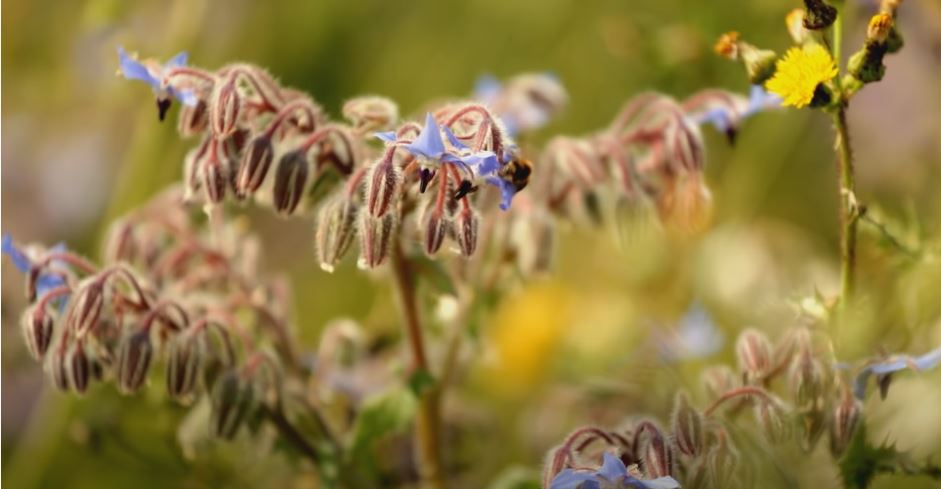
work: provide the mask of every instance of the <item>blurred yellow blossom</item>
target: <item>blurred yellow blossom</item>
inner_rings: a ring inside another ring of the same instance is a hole
[[[789,49],[781,59],[777,61],[775,74],[766,84],[766,89],[784,98],[783,105],[787,106],[802,107],[809,105],[819,84],[830,80],[837,75],[837,69],[829,52],[822,46],[818,44],[809,44],[802,48],[796,47]]]

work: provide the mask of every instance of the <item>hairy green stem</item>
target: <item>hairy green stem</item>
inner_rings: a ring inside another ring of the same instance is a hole
[[[853,158],[849,138],[845,106],[841,105],[833,119],[834,128],[836,132],[836,146],[838,153],[838,168],[840,192],[841,242],[841,305],[845,306],[852,302],[856,283],[856,248],[857,238],[858,208],[855,195],[855,176]]]
[[[440,450],[440,396],[439,389],[436,385],[421,391],[418,410],[415,422],[415,458],[422,487],[430,489],[440,489],[444,487]],[[409,343],[412,360],[412,371],[430,372],[426,354],[416,291],[416,285],[409,261],[404,254],[400,244],[396,243],[392,256],[392,267],[395,278],[395,284],[400,300],[406,336]]]

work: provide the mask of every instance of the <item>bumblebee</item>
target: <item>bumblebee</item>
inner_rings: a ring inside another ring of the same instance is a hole
[[[532,173],[533,163],[529,160],[515,156],[507,164],[502,167],[499,173],[500,178],[512,184],[515,190],[518,192],[524,189],[528,184]]]

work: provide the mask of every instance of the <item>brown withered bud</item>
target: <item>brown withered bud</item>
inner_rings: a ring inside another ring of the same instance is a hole
[[[452,228],[455,240],[457,242],[462,255],[466,257],[472,256],[476,250],[479,233],[479,215],[469,204],[461,209],[455,218]]]
[[[672,429],[678,451],[684,455],[691,457],[695,457],[702,453],[704,442],[703,418],[700,412],[690,405],[686,392],[679,392],[676,396],[674,403],[674,409],[671,419]]]
[[[104,302],[104,283],[96,277],[92,277],[84,282],[79,288],[74,299],[74,305],[69,309],[66,324],[75,331],[79,333],[89,330],[97,323],[102,311]]]
[[[241,109],[241,98],[238,92],[236,84],[236,78],[232,77],[226,82],[219,85],[212,95],[212,102],[210,117],[211,129],[214,136],[218,139],[222,139],[232,134],[236,129]]]
[[[642,467],[648,478],[653,479],[672,475],[674,470],[674,455],[672,447],[660,428],[652,422],[647,421],[640,424],[634,438],[634,445],[641,462]]]
[[[64,367],[69,387],[79,394],[85,393],[87,389],[92,371],[91,364],[87,355],[82,341],[76,341],[68,350],[65,356],[65,363]]]
[[[771,367],[771,343],[765,335],[757,330],[750,328],[741,332],[736,343],[736,353],[740,370],[744,373],[746,380],[750,383],[758,382],[764,378],[770,371]]]
[[[398,220],[395,212],[389,212],[381,217],[374,217],[368,213],[361,213],[360,224],[361,251],[358,265],[362,268],[373,268],[382,264],[388,256],[392,241],[395,237],[395,232]]]
[[[190,400],[197,386],[202,366],[202,362],[205,351],[202,335],[188,331],[184,331],[171,339],[168,343],[166,381],[168,394],[173,398],[182,402],[186,402]]]
[[[837,9],[822,0],[804,0],[806,11],[803,21],[804,27],[811,30],[821,30],[830,26],[835,22],[837,15]]]
[[[187,138],[202,134],[208,126],[208,115],[207,105],[203,100],[199,100],[195,106],[189,106],[184,104],[180,111],[177,126],[178,132],[182,137]]]
[[[398,107],[392,100],[385,97],[373,96],[364,96],[350,99],[343,105],[342,112],[344,117],[349,120],[356,129],[364,133],[384,130],[392,127],[399,118]]]
[[[302,150],[295,150],[284,154],[279,160],[276,169],[273,191],[273,203],[276,211],[283,215],[290,215],[295,211],[303,196],[309,178],[309,166],[306,155]]]
[[[400,198],[400,191],[403,179],[402,172],[394,165],[392,157],[394,151],[387,151],[385,156],[374,164],[367,173],[366,180],[366,206],[369,215],[375,218],[383,217],[393,208]]]
[[[777,399],[773,398],[761,400],[755,404],[755,415],[759,425],[766,438],[772,443],[777,444],[785,442],[790,438],[792,430],[792,423],[783,405]]]
[[[147,378],[153,355],[153,346],[151,340],[149,328],[143,328],[137,331],[127,335],[119,342],[117,351],[116,378],[118,390],[125,395],[137,392],[143,385]]]
[[[254,193],[262,185],[272,163],[274,150],[270,136],[262,134],[252,139],[243,153],[242,161],[240,165],[235,184],[235,193],[238,198],[242,199]]]
[[[356,234],[356,219],[360,205],[356,198],[345,191],[341,191],[338,195],[328,200],[321,208],[318,214],[315,238],[316,242],[316,251],[321,268],[328,272],[332,272],[336,264],[340,261],[351,245]]]
[[[829,426],[830,450],[834,457],[839,457],[846,449],[853,437],[858,426],[862,410],[862,406],[861,402],[854,398],[852,394],[848,389],[844,389],[840,402],[835,406]]]
[[[21,324],[22,330],[26,344],[31,356],[36,360],[42,360],[48,350],[52,340],[54,325],[54,317],[46,309],[43,305],[34,305],[27,308],[23,313],[21,320]]]

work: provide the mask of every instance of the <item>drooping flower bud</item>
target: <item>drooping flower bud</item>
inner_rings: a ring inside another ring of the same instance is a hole
[[[241,199],[255,192],[262,185],[272,163],[274,151],[271,138],[264,133],[252,139],[243,153],[243,158],[240,165],[235,185],[235,195]]]
[[[54,324],[54,318],[43,306],[37,305],[33,305],[26,309],[23,313],[21,321],[22,330],[28,351],[35,360],[42,360],[47,352],[52,340]]]
[[[845,451],[853,437],[858,426],[862,410],[862,403],[854,397],[848,389],[843,392],[840,402],[835,406],[830,423],[830,430],[829,434],[830,442],[830,450],[834,457],[839,457]]]
[[[306,155],[302,150],[294,150],[283,155],[277,165],[273,190],[273,203],[276,211],[283,215],[290,215],[295,211],[303,196],[309,178],[309,166]]]
[[[449,230],[450,224],[444,213],[444,208],[436,207],[434,198],[426,207],[421,219],[422,242],[424,250],[429,256],[434,254],[440,249]]]
[[[739,368],[745,375],[747,380],[751,383],[756,382],[762,379],[770,372],[771,366],[771,343],[765,335],[757,330],[753,329],[746,329],[740,333],[736,346],[736,351]]]
[[[235,131],[241,110],[241,98],[238,92],[235,78],[230,78],[227,82],[220,84],[213,94],[213,100],[210,120],[212,132],[216,139],[222,139],[227,137]]]
[[[344,104],[342,110],[343,116],[350,121],[355,128],[362,132],[380,131],[391,127],[399,118],[398,107],[393,101],[385,97],[373,96],[364,96],[351,99]]]
[[[776,399],[772,397],[768,399],[762,399],[757,402],[755,406],[755,415],[759,426],[767,439],[772,443],[777,444],[785,442],[790,438],[792,430],[792,423],[788,416],[785,407]]]
[[[704,437],[703,422],[701,413],[690,405],[688,397],[685,392],[679,392],[676,396],[674,403],[674,408],[671,420],[676,446],[681,454],[691,457],[695,457],[703,451]]]
[[[813,30],[820,30],[825,29],[832,25],[835,21],[838,13],[836,8],[828,4],[823,0],[803,0],[807,11],[803,21],[804,26],[808,29]]]
[[[200,185],[205,191],[205,195],[208,202],[215,203],[221,203],[225,198],[228,181],[228,176],[226,170],[221,161],[215,158],[209,158],[204,161],[200,169]]]
[[[400,197],[400,191],[403,177],[401,172],[393,162],[392,152],[388,151],[386,155],[372,166],[366,175],[366,205],[369,215],[376,218],[382,217],[394,208]]]
[[[168,344],[166,381],[168,394],[176,400],[185,402],[190,400],[196,388],[201,370],[204,348],[202,336],[185,330],[171,339]]]
[[[362,268],[374,268],[382,264],[388,256],[392,241],[395,237],[395,232],[398,220],[395,213],[390,212],[378,218],[366,213],[361,213],[360,224],[361,252],[358,264]]]
[[[137,331],[127,335],[119,342],[117,351],[116,376],[117,388],[124,394],[136,393],[143,385],[147,378],[153,355],[153,346],[151,340],[149,328],[143,328]]]
[[[68,365],[66,359],[68,355],[68,348],[56,348],[50,356],[48,367],[48,372],[50,375],[54,386],[61,391],[69,391],[69,375],[67,367]]]
[[[803,410],[820,409],[824,403],[828,385],[827,378],[827,373],[820,361],[813,357],[811,353],[805,350],[799,353],[792,363],[789,373],[789,385],[793,399],[798,409]]]
[[[91,373],[91,364],[85,351],[82,341],[77,341],[68,350],[65,356],[65,371],[68,381],[67,383],[69,387],[79,394],[85,393],[89,384],[89,380]]]
[[[219,377],[213,387],[211,395],[211,410],[210,425],[212,434],[220,438],[229,439],[233,438],[244,421],[254,406],[254,390],[251,384],[244,379],[237,370],[228,370]]]
[[[68,313],[67,324],[78,333],[86,331],[93,327],[98,322],[104,303],[104,286],[102,281],[94,277],[89,279],[81,286],[76,294],[74,306],[70,308]]]
[[[797,441],[800,448],[807,453],[811,452],[814,448],[827,427],[827,421],[828,413],[823,409],[813,409],[800,412],[797,417],[798,436]]]
[[[179,113],[178,126],[178,132],[182,137],[187,138],[202,134],[208,126],[208,114],[207,105],[203,100],[199,100],[194,106],[189,106],[184,104]]]
[[[712,447],[707,454],[706,461],[706,472],[713,488],[737,487],[734,483],[736,474],[740,464],[740,456],[737,450],[731,446],[726,436],[720,436],[718,440]]]
[[[341,193],[326,201],[318,213],[315,238],[316,242],[316,251],[321,268],[328,272],[332,272],[336,264],[340,261],[351,245],[356,234],[356,218],[360,207],[359,202],[345,191],[341,191]]]
[[[648,478],[653,479],[672,475],[674,468],[674,454],[671,446],[660,428],[652,422],[643,422],[635,436],[635,447],[643,468]]]
[[[459,212],[454,221],[453,230],[454,235],[462,255],[468,257],[473,255],[477,246],[479,231],[479,215],[469,204]]]

